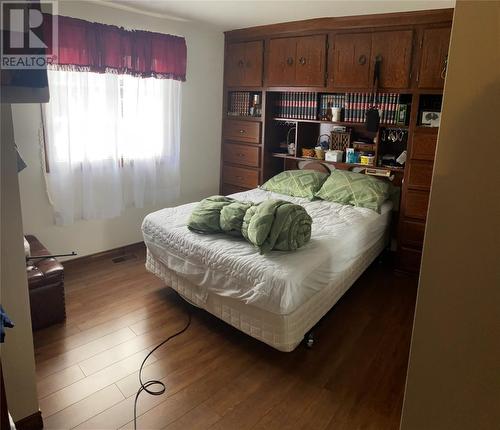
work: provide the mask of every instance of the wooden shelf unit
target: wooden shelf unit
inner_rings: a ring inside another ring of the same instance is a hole
[[[225,33],[225,50],[222,150],[221,155],[221,193],[226,194],[253,188],[288,166],[308,159],[279,153],[278,148],[290,126],[296,126],[296,141],[313,146],[325,125],[343,125],[363,134],[364,124],[355,122],[335,122],[312,119],[278,118],[272,104],[275,92],[312,92],[326,94],[357,92],[370,92],[375,58],[381,54],[382,63],[380,92],[404,94],[411,104],[408,125],[381,124],[381,128],[400,128],[408,134],[406,168],[389,168],[403,180],[398,230],[398,259],[400,269],[418,272],[436,140],[437,130],[419,126],[422,103],[427,97],[442,95],[453,9],[441,9],[425,11],[335,18],[323,18],[229,31]],[[243,91],[261,94],[261,117],[227,115],[228,94],[235,91]],[[327,163],[339,168],[350,168],[358,165],[345,163]],[[380,136],[374,149],[381,161]]]

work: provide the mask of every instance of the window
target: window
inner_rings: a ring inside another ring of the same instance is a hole
[[[99,73],[69,70],[50,70],[48,74],[50,97],[50,102],[44,106],[44,119],[46,158],[48,164],[47,181],[49,193],[56,213],[56,223],[67,224],[79,219],[107,218],[119,215],[126,207],[163,204],[178,196],[179,180],[180,111],[181,82],[170,79],[145,78],[114,73]]]

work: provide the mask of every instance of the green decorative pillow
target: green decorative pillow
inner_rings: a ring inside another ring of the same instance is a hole
[[[390,186],[388,183],[369,175],[336,169],[331,174],[320,189],[315,196],[325,200],[342,204],[368,208],[380,213],[380,206],[390,197]]]
[[[261,186],[262,189],[290,196],[313,199],[315,194],[319,189],[328,176],[328,174],[311,170],[291,170],[282,172],[270,179]]]

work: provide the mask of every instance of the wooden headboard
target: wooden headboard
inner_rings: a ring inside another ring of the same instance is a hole
[[[331,164],[317,160],[306,161],[290,160],[294,163],[287,163],[286,169],[291,170],[312,170],[321,172],[329,174],[332,170],[339,167],[335,167]],[[390,177],[376,176],[378,179],[385,180],[391,182],[395,186],[400,187],[402,184],[403,172],[396,172],[392,171]],[[343,168],[342,170],[348,170],[361,173],[365,173],[365,169],[370,169],[371,167],[364,168],[358,165],[354,165]]]
[[[301,170],[312,170],[324,173],[328,173],[329,174],[331,170],[327,164],[323,163],[320,161],[305,161],[297,163],[297,168]]]

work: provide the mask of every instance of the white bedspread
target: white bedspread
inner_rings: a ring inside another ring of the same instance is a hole
[[[378,241],[383,240],[390,221],[392,203],[385,202],[380,215],[369,209],[342,205],[321,200],[310,201],[269,192],[257,188],[249,191],[232,195],[235,199],[257,202],[272,198],[278,198],[302,205],[313,219],[311,242],[294,252],[273,251],[266,255],[260,255],[258,250],[244,240],[223,235],[203,235],[191,232],[185,227],[190,214],[197,203],[193,203],[165,209],[149,214],[144,220],[142,227],[145,242],[149,251],[169,268],[199,287],[198,299],[205,300],[208,291],[240,300],[276,314],[289,314],[318,291],[341,277],[344,270],[348,269],[354,260]]]

